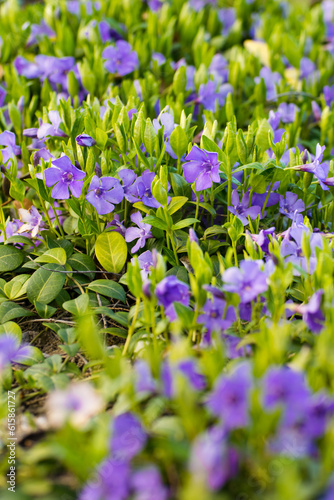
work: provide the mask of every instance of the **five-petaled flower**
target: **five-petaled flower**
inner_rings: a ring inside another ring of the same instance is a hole
[[[247,191],[243,196],[241,202],[239,200],[239,196],[236,188],[232,193],[231,201],[234,206],[228,206],[228,210],[233,214],[237,216],[237,217],[242,223],[245,227],[248,223],[248,217],[254,220],[257,216],[261,214],[261,206],[256,205],[249,207],[249,194]]]
[[[106,60],[104,64],[105,67],[110,73],[117,74],[117,73],[122,76],[126,75],[130,73],[136,69],[139,63],[137,53],[134,51],[132,51],[131,45],[123,40],[120,40],[116,42],[115,46],[110,45],[104,49],[102,53],[102,57]]]
[[[118,179],[111,177],[104,177],[100,178],[95,175],[92,179],[86,196],[86,200],[92,205],[96,208],[97,213],[100,215],[105,215],[112,212],[114,209],[116,204],[120,203],[123,199],[124,195],[123,189]]]
[[[139,239],[135,245],[131,250],[132,253],[134,253],[145,246],[146,239],[151,238],[152,234],[150,230],[151,226],[143,222],[143,219],[139,211],[131,214],[131,221],[135,223],[139,227],[131,227],[127,228],[125,235],[125,241],[130,242],[136,239]]]
[[[68,199],[70,196],[69,189],[75,198],[79,198],[81,194],[83,186],[83,178],[87,175],[83,171],[77,168],[73,165],[68,157],[65,155],[56,160],[52,161],[52,167],[46,169],[44,172],[45,183],[47,187],[54,186],[51,194],[54,199]],[[35,176],[40,179],[43,179],[43,173],[39,173]]]
[[[186,157],[186,163],[183,164],[184,176],[187,182],[191,183],[195,182],[195,190],[198,192],[209,188],[215,183],[220,183],[218,153],[202,150],[195,146],[194,146]]]

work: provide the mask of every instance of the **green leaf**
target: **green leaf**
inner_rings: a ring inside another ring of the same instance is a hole
[[[173,131],[170,136],[170,144],[174,152],[177,156],[179,158],[180,158],[187,152],[188,142],[187,136],[183,128],[179,125],[173,130]]]
[[[103,279],[94,281],[89,284],[87,288],[90,290],[105,296],[115,299],[121,300],[124,304],[126,300],[126,295],[123,287],[118,283],[111,280]]]
[[[21,317],[32,316],[35,314],[34,313],[22,307],[15,303],[10,301],[7,301],[0,304],[0,321],[2,324],[12,320]]]
[[[99,235],[96,241],[95,250],[96,256],[100,264],[108,271],[116,274],[120,273],[124,266],[127,258],[127,246],[123,236],[116,232],[107,232]]]
[[[146,217],[145,218],[145,223],[147,223],[154,227],[167,231],[168,229],[166,222],[159,218],[155,216],[150,216],[150,215]]]
[[[155,145],[157,134],[153,126],[152,122],[150,118],[147,118],[145,127],[144,132],[144,144],[146,149],[150,155],[151,156],[153,156],[154,148],[155,150]]]
[[[44,357],[42,352],[37,348],[33,346],[30,346],[29,351],[29,356],[24,358],[23,360],[20,360],[20,364],[22,364],[26,366],[31,366],[44,361]]]
[[[46,264],[45,268],[41,268],[36,271],[28,281],[27,290],[27,296],[30,302],[33,303],[37,301],[43,304],[47,304],[54,300],[60,292],[65,282],[66,277],[66,273],[53,272],[56,271],[64,271],[64,267],[54,264]]]
[[[272,128],[266,119],[262,119],[259,123],[259,127],[256,134],[255,142],[258,147],[262,149],[262,151],[266,151],[270,146],[269,144],[268,133],[269,131],[273,132]]]
[[[199,220],[195,218],[189,218],[180,221],[174,225],[173,225],[172,229],[175,231],[191,225],[197,222],[199,222]]]
[[[53,316],[57,310],[57,309],[49,305],[36,301],[34,303],[36,310],[37,314],[42,318],[47,319]]]
[[[97,146],[102,150],[104,150],[107,142],[108,140],[108,136],[106,132],[99,128],[96,128],[96,136],[95,134],[96,142]]]
[[[24,257],[24,253],[20,250],[12,246],[6,245],[0,245],[0,272],[4,272],[11,271],[19,267],[23,263]]]
[[[88,294],[81,294],[81,295],[77,297],[78,298],[63,303],[63,308],[67,311],[74,315],[79,316],[80,314],[84,314],[88,309],[89,303],[89,298]]]
[[[217,144],[205,135],[203,135],[201,139],[203,146],[204,149],[209,152],[214,152],[218,153],[218,158],[220,162],[222,162],[224,158],[223,156],[223,152],[222,151]]]
[[[168,206],[168,213],[171,215],[178,211],[184,204],[188,202],[188,198],[183,196],[179,196],[172,198]]]
[[[92,279],[94,279],[96,268],[96,267],[92,258],[84,254],[76,253],[71,255],[71,257],[68,261],[68,263],[74,270],[79,271],[88,276]]]
[[[12,280],[5,284],[4,288],[4,292],[7,297],[11,300],[13,300],[25,294],[26,292],[27,282],[30,277],[31,276],[27,274],[23,274],[21,275],[15,276]]]
[[[57,247],[59,248],[53,248],[48,250],[42,255],[36,259],[35,258],[35,262],[38,262],[53,263],[61,265],[65,265],[67,258],[66,252],[63,248]]]
[[[9,335],[7,334],[16,336],[20,343],[22,339],[22,332],[20,327],[17,323],[10,321],[9,321],[5,323],[0,325],[0,335],[4,335],[2,334]]]
[[[129,331],[115,327],[109,327],[111,328],[106,328],[101,330],[100,332],[103,334],[108,334],[122,338],[126,339]]]

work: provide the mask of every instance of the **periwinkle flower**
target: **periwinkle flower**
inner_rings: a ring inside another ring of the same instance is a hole
[[[52,137],[56,136],[61,137],[67,137],[67,135],[60,129],[60,125],[62,121],[58,111],[49,111],[48,116],[51,124],[47,123],[42,123],[38,129],[37,134],[37,139],[44,139],[48,137]]]
[[[136,253],[139,249],[144,247],[147,239],[152,237],[151,229],[150,225],[145,223],[143,218],[139,211],[137,211],[130,216],[132,222],[133,222],[139,227],[131,227],[127,228],[125,235],[125,241],[130,242],[138,238],[138,240],[134,247],[131,249],[131,253]]]
[[[291,262],[295,265],[312,274],[315,270],[317,262],[316,253],[315,249],[323,247],[322,235],[315,233],[310,233],[310,230],[304,225],[294,223],[287,231],[281,244],[281,254],[287,262]],[[310,237],[309,243],[311,250],[311,254],[308,262],[302,251],[302,242],[304,233]],[[298,270],[294,268],[294,275],[298,275],[300,274]]]
[[[68,199],[70,195],[69,189],[75,198],[79,198],[81,194],[83,186],[83,179],[87,174],[74,166],[69,158],[65,155],[51,162],[53,166],[44,171],[45,183],[47,187],[54,186],[51,194],[54,199]],[[35,176],[40,179],[43,179],[43,173],[39,173]]]
[[[220,85],[221,84],[226,83],[228,80],[228,76],[229,72],[228,67],[228,63],[226,59],[220,54],[215,54],[213,57],[208,70],[209,74],[213,76],[215,82]]]
[[[221,333],[232,325],[236,318],[235,312],[232,306],[226,307],[226,303],[225,300],[217,298],[213,295],[213,300],[208,299],[204,305],[202,310],[202,314],[198,316],[198,322],[203,324],[208,334],[205,338],[210,341],[210,334],[213,332]]]
[[[119,31],[111,27],[107,21],[103,20],[102,21],[98,23],[98,28],[102,43],[104,44],[112,40],[116,40],[114,41],[120,40],[124,37],[119,32]],[[121,25],[121,28],[124,32],[127,28],[123,25]]]
[[[167,360],[164,360],[161,364],[161,370],[160,375],[162,387],[162,393],[167,399],[171,399],[174,395],[174,382],[173,375],[170,364]]]
[[[155,293],[158,300],[158,304],[163,306],[165,309],[165,313],[170,320],[170,321],[174,321],[177,316],[174,307],[174,302],[180,303],[188,307],[189,301],[189,286],[185,283],[177,279],[176,276],[171,275],[166,277],[161,281],[160,281],[156,287]]]
[[[327,106],[330,107],[331,107],[331,105],[334,100],[334,85],[330,86],[326,85],[323,90],[325,101]]]
[[[220,426],[209,428],[209,429],[196,437],[192,446],[190,458],[189,469],[195,480],[199,478],[207,485],[210,490],[218,490],[232,477],[237,473],[237,456],[235,451],[227,447],[225,432]]]
[[[137,393],[143,392],[148,393],[153,393],[156,388],[156,384],[152,375],[150,366],[144,359],[140,359],[135,362],[134,368],[135,376],[135,387]]]
[[[323,293],[323,290],[317,290],[312,296],[307,304],[296,305],[293,309],[294,311],[302,315],[304,321],[310,330],[314,333],[320,333],[324,325],[325,317],[321,309],[321,305]]]
[[[316,66],[313,61],[308,58],[304,57],[303,57],[300,62],[300,78],[303,79],[308,79],[309,77],[314,75],[316,70]]]
[[[170,136],[173,131],[175,127],[173,115],[167,112],[163,112],[158,118],[159,119],[154,119],[152,123],[154,128],[157,132],[163,125],[164,129],[164,138],[167,142],[166,143],[166,151],[173,159],[177,159],[177,156],[172,149],[170,143]]]
[[[248,303],[256,299],[258,295],[264,292],[268,289],[267,278],[265,273],[259,268],[263,261],[243,260],[240,264],[240,269],[236,267],[227,268],[223,275],[224,289],[229,292],[236,293],[239,295],[241,303]]]
[[[125,198],[129,201],[133,203],[137,201],[142,201],[143,204],[150,207],[155,208],[161,207],[161,204],[154,198],[151,190],[151,186],[153,181],[155,177],[155,173],[150,171],[146,169],[141,176],[136,179],[131,185],[130,183],[133,176],[128,172],[123,178],[123,186],[125,186]],[[128,169],[123,169],[119,172],[119,176],[124,175],[121,173]],[[170,199],[168,198],[168,204]]]
[[[233,92],[233,87],[228,83],[223,84],[217,88],[217,83],[210,81],[205,84],[204,83],[200,85],[198,93],[198,97],[196,101],[197,104],[202,104],[204,108],[209,111],[216,112],[216,105],[222,106],[225,104],[225,100],[228,94]]]
[[[217,0],[190,0],[189,5],[197,12],[198,12],[205,8],[206,5],[210,5],[214,6],[217,4]]]
[[[320,107],[316,101],[312,101],[311,106],[312,106],[312,110],[314,118],[315,121],[318,122],[321,120],[322,115],[322,111]]]
[[[268,237],[270,235],[274,236],[275,230],[276,230],[275,226],[264,230],[261,230],[258,235],[256,234],[251,234],[247,231],[246,230],[247,234],[250,234],[251,239],[258,245],[265,254],[269,254],[269,245],[270,241]]]
[[[90,204],[94,206],[96,210],[99,215],[105,215],[110,213],[114,210],[115,206],[114,204],[118,204],[123,200],[124,194],[123,190],[118,179],[111,177],[102,177],[100,178],[95,175],[92,179],[90,185],[88,189],[88,193],[85,198]]]
[[[129,498],[130,490],[130,483],[131,473],[130,464],[126,461],[122,461],[115,458],[109,458],[102,463],[97,472],[96,480],[89,481],[84,487],[79,496],[79,500],[126,500]]]
[[[243,363],[238,366],[235,371],[227,375],[223,374],[218,379],[213,390],[209,396],[206,404],[210,412],[215,416],[219,417],[223,422],[224,427],[228,432],[236,428],[241,428],[246,426],[248,422],[249,400],[249,394],[252,383],[249,364]]]
[[[1,152],[4,164],[6,164],[7,163],[9,159],[16,157],[16,156],[21,154],[21,149],[20,147],[16,145],[16,137],[14,133],[9,131],[5,131],[0,134],[0,146],[5,146],[5,148],[1,150],[0,149]]]
[[[249,217],[254,220],[257,216],[261,214],[261,207],[257,205],[249,206],[249,192],[246,192],[243,196],[241,202],[239,200],[239,195],[236,189],[232,193],[231,201],[234,206],[228,206],[228,210],[233,214],[237,216],[237,217],[242,223],[245,227],[249,223],[248,218]]]
[[[46,404],[47,414],[47,418],[53,428],[61,428],[67,420],[74,428],[84,428],[91,418],[99,413],[104,407],[104,402],[93,386],[87,382],[74,382],[64,389],[58,389],[50,393]]]
[[[229,8],[219,9],[218,14],[219,19],[223,26],[222,32],[223,36],[228,36],[229,33],[237,18],[235,9],[233,7]]]
[[[118,232],[124,236],[125,236],[126,230],[126,228],[123,223],[124,223],[124,219],[123,221],[120,221],[120,217],[119,214],[115,214],[113,220],[107,223],[107,228],[112,227],[113,231],[114,231]]]
[[[114,46],[109,46],[104,49],[102,53],[103,59],[106,59],[104,65],[107,70],[108,71],[113,74],[118,74],[122,76],[126,75],[132,72],[137,68],[139,63],[137,53],[133,51],[131,46],[129,43],[122,40],[118,40]]]
[[[156,62],[158,66],[159,66],[163,65],[166,61],[166,57],[161,53],[156,52],[152,52],[152,62]]]
[[[163,485],[160,473],[156,466],[150,465],[135,472],[131,479],[131,486],[133,490],[134,494],[133,500],[167,500],[168,496],[167,488]]]
[[[19,233],[29,232],[34,239],[39,232],[44,226],[43,220],[36,207],[32,206],[27,210],[23,209],[19,209],[19,213],[20,219],[23,224],[20,227],[17,232]]]
[[[284,123],[290,123],[294,122],[296,115],[296,113],[299,109],[296,105],[292,103],[288,104],[284,102],[279,105],[278,110],[279,115],[280,113],[281,121]]]
[[[126,461],[130,460],[142,450],[146,443],[147,435],[140,422],[136,416],[130,412],[126,412],[114,418],[112,425],[112,435],[110,443],[111,452],[113,457],[121,461]]]
[[[19,363],[29,357],[31,350],[29,345],[23,344],[20,345],[16,336],[10,333],[0,335],[0,374],[10,364],[15,362]]]
[[[323,164],[322,161],[323,157],[323,153],[326,148],[325,146],[320,146],[320,144],[317,144],[315,157],[313,161],[304,165],[299,165],[292,168],[295,170],[312,173],[318,180],[323,190],[328,190],[328,187],[324,183],[326,180],[329,170],[329,164],[325,162]]]
[[[200,149],[196,146],[194,146],[186,157],[186,163],[183,164],[184,176],[187,182],[191,183],[195,182],[195,190],[198,192],[210,188],[214,182],[219,183],[220,181],[219,170],[218,153],[205,151]]]
[[[200,373],[196,364],[193,359],[185,359],[178,364],[178,368],[181,373],[187,378],[194,389],[199,391],[203,390],[206,386],[205,377]]]
[[[302,199],[298,199],[298,194],[290,192],[286,192],[285,199],[281,194],[279,201],[279,212],[287,217],[292,221],[296,213],[302,213],[305,209],[305,205]]]
[[[134,203],[140,200],[139,199],[136,195],[137,194],[135,185],[134,185],[137,176],[133,170],[124,168],[119,171],[118,174],[122,182],[122,185],[125,199],[131,203]]]
[[[31,30],[26,46],[29,47],[36,44],[41,38],[46,37],[50,39],[55,38],[56,34],[46,23],[43,19],[40,24],[32,24],[31,26]]]
[[[79,146],[84,147],[91,147],[95,145],[96,143],[96,142],[92,137],[87,134],[81,134],[76,137],[76,141]]]
[[[4,104],[7,93],[5,89],[6,88],[3,88],[0,84],[0,109]]]
[[[23,224],[20,220],[16,219],[11,220],[13,221],[8,221],[6,225],[6,237],[7,239],[11,237],[19,234],[18,231],[19,229]],[[2,229],[0,232],[0,243],[4,243],[4,233]],[[30,237],[30,233],[24,233],[23,236]],[[19,247],[22,244],[18,244]]]
[[[40,165],[42,158],[45,162],[49,162],[49,160],[54,159],[54,157],[46,148],[42,148],[40,149],[34,153],[33,160],[33,165],[35,166]]]
[[[273,100],[276,96],[277,92],[276,91],[276,85],[278,85],[282,79],[281,75],[277,72],[272,72],[270,68],[266,67],[263,67],[260,71],[259,77],[254,78],[255,83],[260,83],[261,79],[261,77],[264,81],[266,88],[266,98],[268,101]]]
[[[149,277],[149,273],[154,264],[153,261],[153,256],[151,251],[148,250],[144,252],[139,256],[138,257],[138,261],[141,272],[142,279],[145,280]],[[133,259],[130,261],[132,262],[135,260]]]

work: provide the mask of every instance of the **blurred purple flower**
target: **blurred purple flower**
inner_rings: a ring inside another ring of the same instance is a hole
[[[303,200],[299,199],[297,194],[290,192],[286,192],[285,199],[281,194],[279,201],[279,212],[287,217],[292,220],[296,213],[302,213],[305,209],[305,205]]]
[[[315,233],[310,233],[310,239],[311,255],[309,261],[309,265],[307,265],[307,261],[301,248],[303,235],[304,233],[309,234],[310,230],[305,226],[294,223],[286,232],[283,240],[281,244],[281,255],[285,258],[286,262],[291,262],[295,265],[312,274],[315,270],[317,262],[316,253],[315,249],[323,247],[322,235]],[[298,270],[294,268],[294,275],[298,275],[300,274]]]
[[[4,104],[7,93],[5,89],[0,85],[0,109]]]
[[[228,210],[233,214],[237,216],[237,217],[242,223],[245,227],[249,223],[248,218],[249,217],[254,220],[257,216],[261,214],[261,207],[257,205],[252,205],[254,206],[249,207],[249,194],[247,191],[244,195],[240,203],[239,200],[239,195],[236,189],[232,193],[232,197],[231,199],[233,206],[228,206]]]
[[[300,62],[300,78],[302,79],[306,79],[316,74],[316,66],[313,61],[309,59],[310,58],[303,57]]]
[[[258,245],[265,254],[269,254],[269,245],[270,241],[268,237],[268,235],[274,235],[276,228],[272,227],[265,230],[261,230],[258,235],[256,234],[250,234],[247,230],[246,232],[251,235],[250,236],[254,242]]]
[[[45,181],[46,186],[49,187],[55,185],[51,194],[54,199],[68,199],[70,196],[69,189],[75,198],[79,198],[83,187],[83,183],[82,179],[86,176],[85,172],[81,171],[73,165],[68,157],[64,155],[58,159],[52,161],[52,166],[44,171]],[[43,179],[43,173],[39,173],[35,176],[40,179]]]
[[[202,309],[202,314],[199,315],[197,321],[202,324],[203,324],[207,331],[207,334],[205,340],[210,344],[211,337],[210,333],[215,332],[220,333],[229,328],[236,319],[234,308],[232,306],[226,307],[226,301],[221,299],[213,296],[213,300],[208,299],[204,305]]]
[[[145,280],[149,277],[149,273],[154,264],[153,261],[152,251],[148,250],[144,252],[139,256],[138,257],[138,261],[141,272],[142,279]],[[131,262],[134,262],[134,259],[131,259]]]
[[[302,315],[304,321],[312,333],[320,333],[324,325],[325,317],[321,309],[321,305],[323,293],[323,290],[319,290],[314,293],[307,304],[303,304],[295,306],[292,310]]]
[[[118,74],[122,76],[126,75],[132,72],[137,68],[139,63],[137,54],[134,50],[133,52],[130,44],[122,40],[118,40],[114,46],[109,46],[104,49],[102,53],[102,57],[106,60],[104,64],[105,68],[112,74]]]
[[[224,290],[232,293],[236,293],[239,295],[241,303],[248,303],[256,299],[258,295],[264,292],[268,289],[267,279],[265,273],[260,269],[260,265],[262,265],[262,261],[244,260],[240,262],[240,269],[236,267],[228,268],[223,274]]]
[[[156,287],[155,293],[158,300],[158,304],[164,307],[166,316],[171,320],[169,321],[174,321],[177,316],[174,307],[174,302],[180,303],[188,307],[190,295],[189,290],[189,286],[185,283],[177,279],[176,276],[171,275],[166,277],[161,281],[160,281]]]
[[[152,62],[157,62],[158,66],[159,66],[163,65],[166,61],[166,57],[161,53],[156,52],[152,52],[152,57],[151,55]]]
[[[193,388],[199,391],[205,389],[206,385],[205,377],[200,373],[196,364],[193,359],[187,359],[182,361],[178,364],[178,368],[183,375],[188,379]]]
[[[111,177],[102,177],[100,178],[95,175],[92,179],[90,185],[88,189],[88,193],[85,198],[90,204],[94,206],[96,210],[99,215],[105,215],[111,213],[115,208],[114,204],[118,204],[123,200],[124,194],[123,190],[118,179]]]
[[[171,399],[173,397],[174,393],[174,384],[172,370],[171,371],[170,363],[166,360],[164,360],[161,364],[161,371],[160,375],[162,386],[162,393],[167,399]]]
[[[36,44],[41,38],[46,37],[49,39],[55,38],[56,37],[56,33],[48,26],[44,20],[42,20],[40,24],[32,24],[31,26],[31,30],[26,46],[29,47]]]
[[[16,156],[21,154],[21,149],[20,147],[16,145],[16,137],[14,133],[6,130],[0,134],[0,146],[5,146],[5,148],[1,150],[3,161],[5,165],[11,157],[13,160]]]
[[[219,53],[214,55],[210,64],[208,71],[210,75],[212,75],[216,84],[220,85],[227,82],[228,80],[228,76],[229,72],[228,67],[228,63],[226,59],[220,54]]]
[[[156,385],[151,372],[151,369],[147,361],[141,359],[136,361],[134,365],[135,379],[135,384],[136,392],[145,392],[152,393],[156,390]]]
[[[334,100],[334,85],[330,86],[326,85],[323,90],[324,96],[325,101],[327,106],[330,107],[332,103]]]
[[[144,247],[147,239],[152,237],[151,229],[150,225],[143,222],[146,219],[143,219],[139,211],[131,214],[131,221],[139,227],[130,227],[126,229],[125,238],[125,242],[130,242],[138,238],[138,240],[134,247],[131,249],[131,253],[136,253],[139,249]]]
[[[130,460],[140,452],[144,447],[146,443],[147,437],[146,433],[137,417],[133,413],[127,412],[115,417],[112,424],[112,435],[110,445],[112,457],[120,461],[126,461]]]
[[[223,422],[224,428],[228,431],[246,426],[248,422],[249,393],[252,383],[251,379],[250,368],[246,362],[238,366],[233,372],[228,375],[224,374],[219,377],[212,392],[209,396],[207,402],[207,407],[212,414],[220,418]]]
[[[167,141],[166,146],[166,151],[173,159],[177,159],[177,156],[172,149],[170,143],[170,136],[173,131],[175,127],[173,115],[167,112],[163,112],[158,118],[153,120],[153,125],[156,132],[163,126],[164,128],[164,139]]]
[[[10,364],[15,362],[19,363],[24,360],[30,356],[31,349],[29,345],[23,344],[20,345],[18,339],[15,335],[9,333],[5,335],[0,335],[0,373]]]
[[[131,486],[134,492],[133,500],[167,500],[168,496],[167,490],[163,484],[161,478],[160,472],[155,465],[150,465],[137,471],[132,475],[131,482]]]
[[[313,161],[304,165],[299,165],[292,168],[295,170],[312,173],[318,180],[323,190],[328,190],[328,187],[324,183],[326,180],[329,170],[329,164],[325,162],[323,164],[322,161],[323,157],[323,153],[326,148],[325,146],[320,146],[320,144],[317,144],[315,157]]]
[[[76,137],[76,141],[79,146],[84,147],[91,147],[95,145],[96,143],[96,142],[92,137],[87,134],[81,134]]]
[[[160,0],[148,0],[148,5],[150,10],[154,12],[157,12],[162,6],[162,1]]]
[[[222,107],[225,103],[225,100],[228,94],[233,92],[233,87],[229,84],[225,83],[217,88],[217,83],[210,81],[205,84],[204,83],[200,85],[196,102],[198,104],[202,104],[204,108],[209,111],[216,112],[216,104]]]
[[[266,97],[267,101],[274,100],[277,94],[276,89],[276,85],[278,85],[282,79],[281,75],[277,72],[272,72],[270,68],[266,67],[262,67],[260,71],[259,77],[255,77],[254,81],[258,84],[260,83],[261,79],[263,79],[266,87]]]
[[[205,151],[200,149],[196,146],[193,146],[186,158],[186,163],[183,164],[184,176],[187,182],[191,183],[195,181],[195,190],[198,192],[209,188],[215,183],[220,183],[218,153]]]
[[[229,33],[237,18],[235,9],[232,7],[230,8],[221,9],[218,11],[218,15],[219,19],[223,26],[223,28],[222,32],[223,36],[228,36]]]
[[[111,458],[104,461],[100,466],[97,472],[96,479],[91,481],[86,484],[79,496],[79,500],[127,500],[129,496],[131,472],[129,463],[125,461],[121,461],[115,458]]]
[[[283,123],[290,123],[294,122],[296,115],[296,113],[299,109],[296,105],[292,103],[288,104],[284,102],[280,104],[278,108],[278,112],[280,116]]]

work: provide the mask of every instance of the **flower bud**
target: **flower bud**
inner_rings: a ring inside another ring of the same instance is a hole
[[[95,145],[96,143],[96,142],[92,137],[87,134],[81,134],[76,137],[76,141],[79,146],[86,147],[91,147]]]

